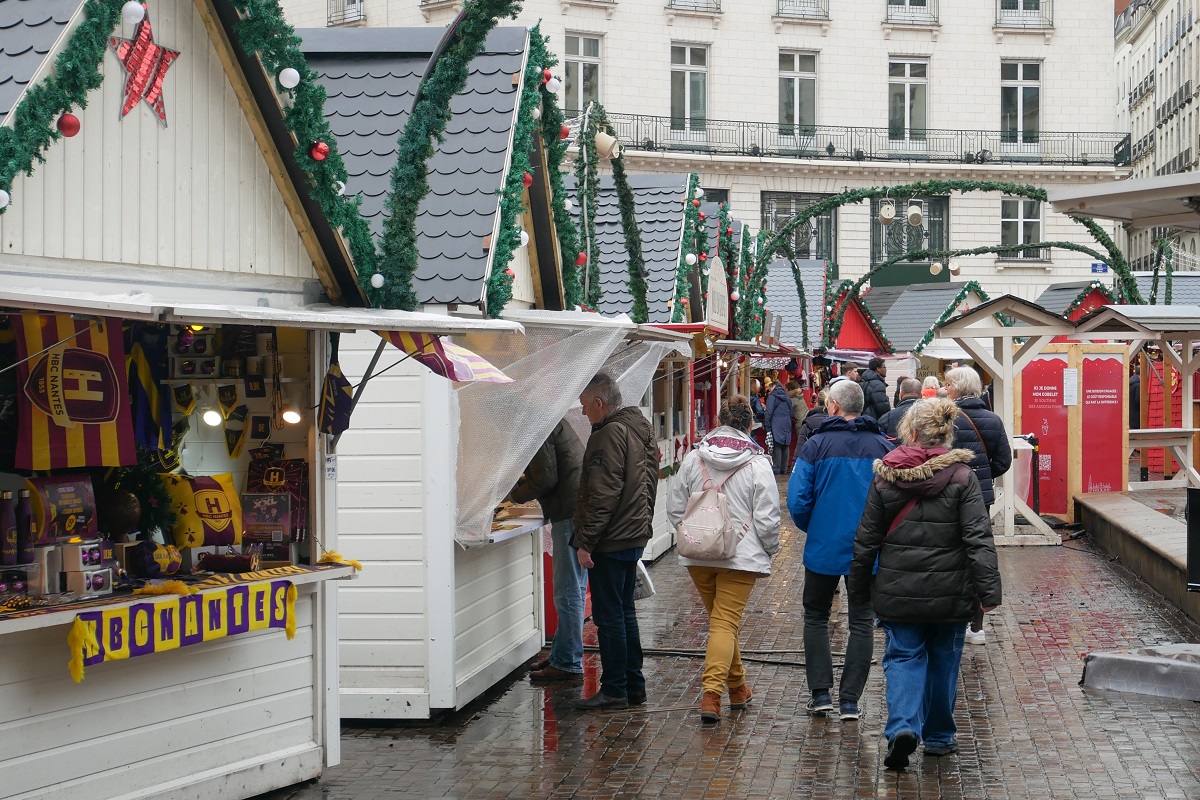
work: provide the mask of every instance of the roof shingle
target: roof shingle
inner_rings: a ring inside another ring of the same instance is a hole
[[[29,82],[45,60],[69,21],[82,4],[84,0],[0,0],[0,121],[8,115]]]

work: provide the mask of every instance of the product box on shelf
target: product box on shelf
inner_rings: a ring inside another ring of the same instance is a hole
[[[39,586],[39,571],[36,564],[27,564],[17,568],[7,567],[0,570],[0,598],[12,595],[40,595],[45,593],[37,590]]]
[[[49,594],[56,594],[62,591],[61,582],[62,565],[61,550],[57,547],[36,547],[35,552],[34,571],[29,574],[30,594],[38,596]]]
[[[244,529],[243,542],[262,544],[261,555],[263,561],[291,563],[291,496],[284,494],[254,493],[243,493],[242,498],[243,524]]]
[[[106,568],[79,572],[64,572],[66,587],[66,591],[79,594],[98,595],[107,595],[112,593],[112,571]]]
[[[91,479],[87,474],[27,479],[26,483],[31,492],[34,526],[38,534],[37,544],[52,544],[61,539],[78,538],[86,540],[96,538],[98,530],[97,526],[96,507]]]
[[[95,541],[65,544],[61,546],[62,560],[62,571],[69,572],[80,572],[94,570],[100,567],[105,559],[102,541]]]

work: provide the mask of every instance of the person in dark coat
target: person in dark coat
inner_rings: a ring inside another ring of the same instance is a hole
[[[1138,429],[1142,427],[1141,418],[1140,375],[1135,372],[1130,375],[1129,382],[1128,414],[1129,426],[1130,429]]]
[[[752,390],[750,394],[751,407],[755,419],[760,425],[764,423],[765,415],[765,408],[761,396],[762,390],[760,382],[757,379],[752,382]]]
[[[602,372],[595,375],[580,396],[582,409],[592,426],[582,465],[575,513],[573,541],[580,565],[588,569],[601,662],[600,689],[594,695],[571,702],[575,707],[584,710],[625,708],[646,703],[646,690],[640,634],[633,597],[637,574],[636,567],[652,534],[654,509],[659,479],[659,451],[650,425],[636,406],[623,406],[620,388],[609,374]]]
[[[921,384],[917,379],[909,377],[900,381],[900,400],[896,407],[886,413],[878,420],[880,429],[889,439],[895,440],[899,437],[897,431],[900,422],[911,407],[920,398],[922,388]]]
[[[512,501],[521,504],[537,499],[547,520],[551,523],[553,585],[553,599],[558,621],[549,656],[536,665],[529,678],[535,681],[568,679],[582,675],[584,607],[588,575],[578,561],[576,548],[570,546],[584,447],[570,425],[562,420],[536,453],[511,494]]]
[[[956,435],[959,409],[948,400],[936,399],[916,402],[899,425],[902,445],[875,462],[875,476],[855,535],[853,560],[847,585],[850,603],[870,603],[886,632],[884,660],[888,717],[884,732],[889,744],[884,766],[904,770],[919,742],[924,739],[926,756],[944,756],[958,751],[954,713],[966,624],[978,606],[990,611],[1002,602],[1002,587],[988,513],[977,478],[968,465],[975,455],[967,449],[949,449]]]
[[[954,401],[963,413],[956,418],[954,446],[969,449],[975,454],[970,466],[978,479],[985,504],[990,507],[994,502],[993,479],[1005,474],[1011,466],[1012,454],[1009,436],[998,416],[986,408],[980,397],[982,387],[978,373],[970,367],[960,367],[948,371],[945,376],[945,387],[949,398]],[[967,643],[981,645],[987,643],[983,627],[983,611],[977,611],[975,619],[967,633]]]
[[[788,466],[789,471],[799,449],[798,440],[798,434],[805,418],[810,410],[804,397],[803,389],[798,381],[789,381],[786,387],[792,406],[792,433]]]
[[[878,420],[891,409],[891,405],[887,399],[886,384],[886,376],[887,370],[882,358],[875,357],[870,360],[866,372],[862,374],[860,384],[864,392],[864,408],[863,413]]]
[[[790,465],[788,461],[792,431],[792,402],[784,386],[776,382],[767,397],[764,423],[773,438],[773,465],[776,474],[788,474]]]

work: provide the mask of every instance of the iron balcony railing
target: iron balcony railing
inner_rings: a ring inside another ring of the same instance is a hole
[[[828,0],[778,0],[777,16],[795,19],[810,19],[829,20]]]
[[[668,0],[667,5],[668,9],[691,11],[712,12],[716,13],[721,11],[721,4],[720,0]]]
[[[996,0],[996,27],[1013,28],[1029,28],[1040,29],[1053,28],[1053,0]]]
[[[359,22],[365,20],[364,5],[364,0],[328,0],[328,25],[333,26]]]
[[[922,130],[835,126],[789,126],[780,124],[608,113],[608,120],[626,149],[766,157],[831,160],[1098,165],[1124,166],[1130,163],[1130,135],[1125,133],[1017,132],[926,129]]]
[[[886,22],[890,24],[933,25],[939,24],[939,0],[887,0]]]

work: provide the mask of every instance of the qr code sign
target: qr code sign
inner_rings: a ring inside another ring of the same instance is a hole
[[[1039,454],[1039,471],[1047,472],[1052,470],[1051,454]]]

